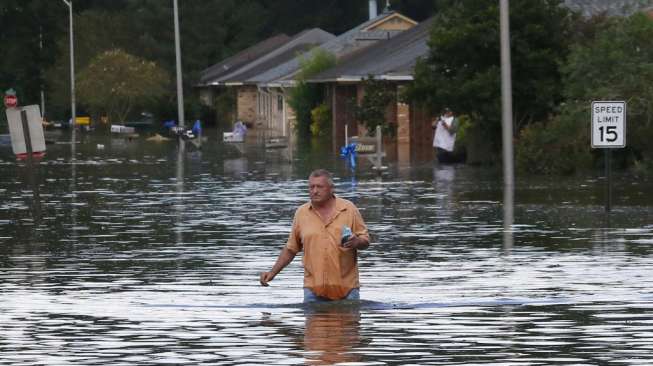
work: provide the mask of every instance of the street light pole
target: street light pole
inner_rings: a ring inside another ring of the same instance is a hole
[[[73,7],[72,0],[62,0],[69,8],[69,21],[70,53],[70,69],[71,91],[71,128],[72,132],[71,137],[71,179],[70,192],[72,198],[71,211],[71,216],[72,238],[73,242],[77,242],[77,211],[75,191],[76,189],[76,164],[75,160],[76,154],[76,131],[75,127],[76,117],[75,88],[74,48],[73,35]]]
[[[178,113],[179,127],[184,127],[185,122],[184,111],[184,103],[182,81],[181,58],[179,25],[178,4],[178,0],[173,0],[174,16],[175,41],[176,63],[177,91]]]
[[[509,12],[509,0],[500,0],[500,26],[501,48],[501,74],[502,86],[501,90],[502,100],[502,130],[504,177],[505,184],[511,186],[514,184],[513,161],[513,133],[512,92],[511,69],[510,39]]]
[[[500,0],[500,23],[501,65],[501,84],[502,106],[502,132],[503,154],[504,188],[504,200],[503,204],[504,214],[504,246],[507,251],[511,250],[513,243],[513,237],[512,226],[514,222],[514,178],[513,137],[513,126],[511,64],[510,35],[509,14],[509,0]]]
[[[74,55],[73,26],[73,7],[72,0],[62,0],[69,8],[69,27],[70,49],[70,78],[71,86],[70,84],[71,94],[71,118],[72,138],[72,142],[74,146],[75,140],[75,131],[76,111],[75,88],[75,78]]]

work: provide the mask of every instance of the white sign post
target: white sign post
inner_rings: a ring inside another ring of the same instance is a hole
[[[42,152],[46,150],[42,121],[40,110],[38,105],[29,105],[27,106],[12,108],[8,108],[6,112],[12,144],[13,151],[17,155],[38,152]],[[27,123],[23,124],[22,114],[24,111],[26,115]]]
[[[626,145],[626,101],[594,101],[592,104],[592,148],[624,148]]]
[[[591,144],[592,148],[603,148],[605,152],[606,198],[605,209],[607,213],[611,210],[611,170],[610,166],[611,160],[611,149],[616,148],[624,148],[626,145],[626,101],[593,101],[591,107],[592,113],[591,136]]]

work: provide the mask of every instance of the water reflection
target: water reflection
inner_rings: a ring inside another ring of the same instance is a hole
[[[175,209],[175,241],[177,245],[183,244],[183,233],[184,189],[184,164],[186,152],[185,141],[182,139],[178,139],[176,166],[175,186],[177,197],[176,196]]]
[[[315,304],[302,307],[303,329],[296,323],[269,312],[263,312],[260,324],[272,330],[275,336],[282,337],[285,341],[301,350],[304,358],[303,364],[318,365],[329,365],[362,361],[363,356],[355,351],[370,343],[370,339],[365,339],[361,334],[361,304],[357,302],[338,302],[330,304]]]
[[[111,142],[119,137],[80,136],[83,141],[75,148],[64,134],[65,144],[53,144],[39,167],[41,218],[38,228],[33,223],[32,196],[14,159],[0,154],[0,262],[0,365],[69,364],[97,365],[126,364],[297,364],[338,362],[360,364],[603,364],[646,364],[650,359],[653,325],[650,269],[653,265],[652,182],[615,175],[615,187],[629,187],[615,194],[615,206],[607,222],[597,194],[602,188],[593,177],[517,179],[513,192],[520,200],[509,205],[499,172],[480,167],[422,165],[391,167],[381,175],[361,167],[353,175],[338,159],[319,150],[298,153],[290,165],[280,153],[244,144],[242,152],[229,145],[206,143],[199,156],[192,146],[183,151],[175,142],[151,144],[134,140],[115,150]],[[318,166],[335,171],[338,194],[357,203],[373,236],[373,245],[359,256],[362,305],[356,308],[338,307],[306,311],[300,304],[303,271],[299,259],[286,268],[271,290],[258,287],[258,271],[271,265],[288,235],[295,207],[307,201],[306,176]],[[516,245],[507,247],[507,233]],[[98,142],[112,148],[97,150]]]
[[[307,364],[325,364],[330,365],[334,364],[361,361],[361,355],[351,351],[361,346],[363,342],[360,332],[360,304],[354,303],[346,305],[342,304],[315,306],[307,308],[305,312],[306,319],[303,343],[306,352]]]
[[[32,195],[30,204],[31,210],[31,216],[34,223],[35,228],[39,228],[41,221],[42,214],[41,209],[40,184],[39,173],[39,161],[34,161],[31,163],[26,165],[24,168],[26,172],[27,180],[27,186],[31,189]]]
[[[513,243],[514,239],[513,235],[514,213],[514,185],[510,183],[508,184],[504,183],[503,212],[503,228],[504,236],[503,240],[504,250],[508,255],[513,247]],[[510,178],[510,182],[514,181],[514,178]]]

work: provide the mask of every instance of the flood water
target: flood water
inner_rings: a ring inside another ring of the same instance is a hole
[[[214,133],[200,151],[188,143],[182,152],[175,141],[159,143],[84,135],[72,160],[68,135],[54,134],[46,156],[31,175],[5,145],[0,153],[0,365],[130,365],[141,364],[236,365],[353,364],[362,365],[489,364],[516,365],[569,364],[636,365],[653,363],[653,183],[649,180],[618,173],[614,174],[613,212],[605,216],[601,173],[569,178],[515,177],[513,225],[504,225],[503,190],[500,170],[461,165],[440,167],[430,162],[410,165],[394,163],[379,177],[363,162],[355,176],[327,149],[266,151],[252,143],[236,146],[219,143]],[[302,304],[302,270],[299,256],[266,289],[258,285],[258,273],[270,269],[287,237],[295,207],[308,200],[306,176],[318,166],[335,171],[337,194],[358,204],[374,240],[369,249],[360,253],[361,301],[306,308]]]

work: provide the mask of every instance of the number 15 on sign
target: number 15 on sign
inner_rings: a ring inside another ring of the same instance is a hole
[[[592,112],[592,132],[591,137],[592,148],[622,148],[626,146],[626,101],[594,101],[591,106]]]

